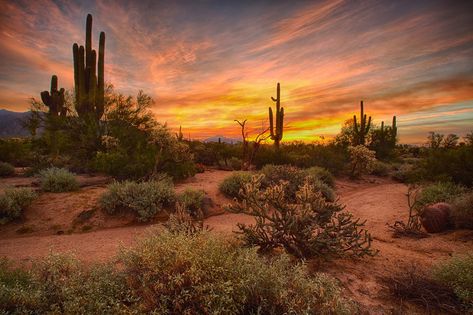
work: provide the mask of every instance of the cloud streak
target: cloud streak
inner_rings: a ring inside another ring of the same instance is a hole
[[[0,16],[0,38],[3,48],[0,54],[0,107],[18,110],[27,110],[26,95],[38,97],[40,91],[48,88],[50,75],[58,74],[61,86],[72,88],[72,42],[84,42],[84,24],[86,13],[94,15],[94,44],[100,30],[106,31],[106,79],[122,92],[134,95],[140,88],[152,95],[156,102],[153,110],[158,120],[167,122],[173,129],[181,125],[192,137],[201,138],[218,134],[237,137],[239,131],[233,120],[248,118],[256,129],[267,120],[267,110],[277,82],[281,82],[283,103],[286,109],[286,140],[302,139],[309,141],[320,135],[330,137],[337,133],[341,124],[356,112],[360,100],[365,99],[367,110],[378,122],[398,114],[401,127],[404,117],[406,132],[400,131],[402,142],[415,142],[425,135],[424,125],[407,125],[408,117],[414,113],[430,123],[429,128],[463,134],[471,127],[471,111],[454,110],[458,105],[473,107],[473,5],[466,3],[451,5],[446,1],[418,1],[411,3],[384,1],[302,1],[294,3],[285,1],[260,2],[190,1],[159,3],[152,1],[131,2],[104,0],[78,2],[61,0],[15,1],[0,0],[4,9]],[[431,119],[438,108],[450,108],[452,120]]]

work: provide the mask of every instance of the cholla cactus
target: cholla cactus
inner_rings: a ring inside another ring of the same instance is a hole
[[[108,150],[111,150],[117,148],[119,145],[119,139],[116,138],[111,136],[105,135],[101,137],[101,142],[104,147]]]
[[[350,146],[348,149],[350,155],[351,165],[351,177],[359,177],[370,172],[373,168],[376,161],[375,156],[376,152],[369,149],[363,145],[359,145],[355,146]]]
[[[371,255],[375,253],[371,248],[371,235],[363,229],[364,223],[355,218],[349,213],[343,211],[344,207],[336,202],[328,202],[315,187],[307,182],[299,188],[295,201],[289,201],[284,192],[286,183],[271,186],[264,190],[260,189],[264,175],[253,176],[251,181],[240,190],[241,202],[237,202],[227,207],[231,212],[244,213],[255,217],[255,225],[237,224],[244,241],[249,245],[256,245],[263,251],[279,247],[283,247],[286,251],[300,258],[308,258],[316,256],[322,256],[326,258],[337,256],[358,256]]]
[[[203,221],[203,213],[200,211],[197,212],[197,219],[195,220],[191,215],[188,210],[183,203],[177,202],[176,205],[176,210],[174,214],[170,214],[168,221],[164,225],[171,233],[176,234],[180,234],[193,235],[197,234],[201,232],[210,230],[208,226],[204,226]]]

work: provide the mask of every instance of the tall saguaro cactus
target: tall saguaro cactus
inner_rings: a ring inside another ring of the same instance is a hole
[[[52,75],[51,81],[50,92],[44,91],[40,93],[42,101],[49,109],[49,114],[53,116],[57,116],[66,117],[67,110],[64,104],[65,103],[64,92],[65,92],[64,88],[58,89],[58,79],[56,75]]]
[[[86,39],[85,48],[74,42],[73,49],[74,70],[75,92],[76,103],[75,104],[76,110],[79,116],[84,117],[94,115],[99,121],[104,112],[104,60],[105,38],[105,33],[101,31],[99,40],[98,63],[97,60],[97,55],[96,51],[92,49],[92,15],[88,14],[86,22]]]
[[[370,116],[367,121],[367,116],[364,112],[364,108],[363,101],[361,101],[360,108],[361,106],[360,115],[360,122],[358,125],[356,115],[354,115],[354,125],[355,141],[357,145],[365,145],[366,136],[367,136],[371,126],[371,116]]]
[[[269,107],[270,135],[271,138],[274,142],[276,148],[279,148],[280,141],[282,140],[283,134],[284,109],[280,105],[280,83],[277,83],[277,94],[276,98],[272,97],[271,96],[271,100],[276,103],[275,122],[273,119],[273,112],[271,107]]]

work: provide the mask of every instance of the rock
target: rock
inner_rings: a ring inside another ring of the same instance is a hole
[[[426,206],[421,213],[421,222],[425,230],[430,233],[436,233],[441,232],[447,230],[450,226],[450,216],[452,208],[450,204],[444,203],[438,203]]]

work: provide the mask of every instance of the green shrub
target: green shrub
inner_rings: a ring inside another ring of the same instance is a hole
[[[135,313],[129,306],[133,301],[129,298],[129,294],[123,274],[118,272],[112,267],[108,265],[97,265],[87,268],[71,257],[51,254],[45,258],[32,264],[31,272],[13,268],[4,262],[0,272],[0,311],[9,314],[129,314]]]
[[[37,196],[37,195],[32,189],[28,188],[11,188],[5,190],[0,196],[0,224],[19,218],[22,214],[25,208],[29,206]]]
[[[95,170],[102,172],[115,177],[116,178],[140,178],[150,173],[154,164],[154,152],[141,152],[130,155],[119,150],[111,152],[98,152],[92,162]]]
[[[0,263],[0,312],[8,314],[215,314],[351,314],[357,312],[354,303],[342,297],[342,291],[334,278],[321,273],[310,274],[304,264],[293,264],[285,254],[271,259],[261,257],[252,249],[238,247],[235,241],[206,233],[192,235],[164,233],[154,234],[140,242],[136,248],[125,250],[119,256],[120,268],[114,268],[107,264],[86,266],[71,257],[51,255],[33,264],[30,271],[15,269],[4,262]]]
[[[455,257],[437,266],[434,270],[434,276],[437,280],[453,289],[455,293],[465,304],[471,308],[473,308],[473,254],[469,254],[464,256]]]
[[[423,188],[420,193],[417,199],[418,207],[422,207],[431,204],[441,202],[450,202],[456,197],[460,195],[464,192],[464,188],[453,183],[449,182],[436,182],[438,183],[431,184]]]
[[[242,166],[242,160],[238,158],[234,157],[231,157],[228,161],[228,163],[232,169],[233,170],[241,170]]]
[[[452,214],[454,225],[458,228],[462,228],[473,229],[473,192],[469,192],[455,198],[453,202]]]
[[[65,169],[53,167],[40,171],[39,174],[40,186],[43,191],[54,192],[66,192],[76,190],[80,187],[79,186],[74,174]]]
[[[5,162],[0,162],[0,177],[5,177],[12,176],[15,174],[15,170],[13,166],[13,165],[10,164]]]
[[[234,241],[205,233],[199,233],[191,236],[180,234],[158,233],[144,240],[136,248],[123,252],[121,259],[133,297],[139,300],[138,310],[143,313],[180,314],[307,314],[319,313],[328,314],[350,313],[354,311],[351,304],[341,297],[341,290],[333,279],[323,274],[308,275],[306,267],[302,265],[292,265],[289,258],[284,255],[270,260],[259,256],[254,249],[241,248]]]
[[[464,145],[451,148],[446,148],[428,149],[422,160],[419,164],[419,170],[424,180],[439,181],[449,180],[455,183],[470,187],[473,187],[473,146]]]
[[[107,213],[112,214],[122,211],[129,211],[135,214],[139,221],[148,221],[154,217],[157,213],[162,211],[164,207],[168,207],[174,202],[175,198],[174,188],[171,180],[167,178],[158,181],[140,182],[125,181],[112,183],[108,188],[108,191],[103,194],[100,199],[100,205]]]
[[[411,183],[416,181],[415,179],[414,181],[415,166],[411,164],[405,163],[400,164],[394,165],[394,170],[392,174],[393,179],[403,183]]]
[[[315,166],[316,167],[311,167],[305,170],[304,171],[306,175],[307,176],[311,176],[322,181],[330,187],[335,187],[335,181],[333,175],[326,169],[321,167]]]
[[[372,171],[371,172],[373,175],[380,176],[384,177],[389,175],[390,169],[390,165],[387,163],[377,160],[373,165]]]
[[[242,187],[251,180],[251,174],[246,172],[234,172],[229,177],[225,178],[219,186],[219,190],[226,196],[230,198],[239,198],[239,192]]]
[[[184,192],[179,195],[178,194],[177,201],[192,215],[190,216],[196,217],[201,210],[202,210],[202,206],[205,194],[206,193],[202,190],[196,190],[188,188]]]

